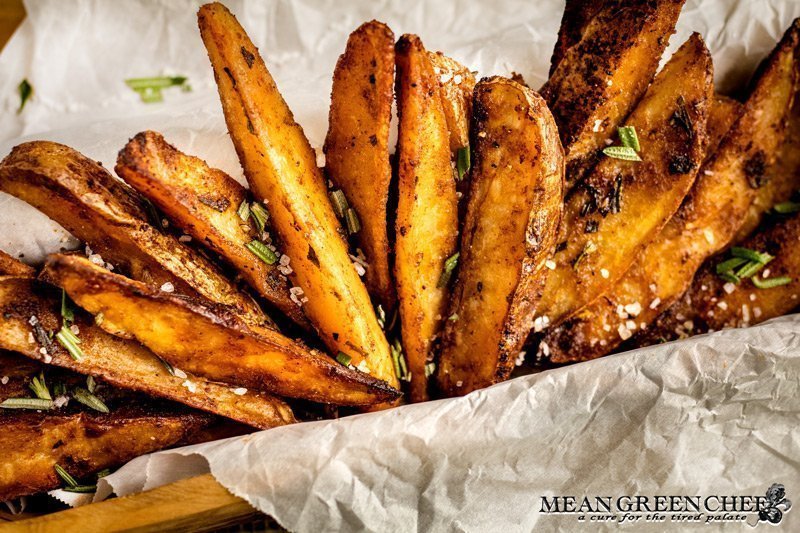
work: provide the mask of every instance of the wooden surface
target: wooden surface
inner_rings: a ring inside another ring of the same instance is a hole
[[[22,0],[0,0],[0,51],[2,49],[17,27],[24,17],[25,13]]]
[[[247,522],[261,515],[244,500],[232,495],[208,474],[166,485],[150,491],[21,521],[0,525],[0,533],[23,531],[28,532],[55,532],[62,533],[70,531],[94,532],[129,531],[141,532],[170,531],[210,531]]]

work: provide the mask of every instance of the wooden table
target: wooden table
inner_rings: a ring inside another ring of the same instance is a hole
[[[174,483],[143,493],[28,519],[11,522],[0,521],[0,532],[13,531],[55,532],[74,531],[115,531],[121,528],[139,531],[209,531],[249,521],[262,516],[243,500],[231,494],[209,474]],[[22,0],[0,0],[0,51],[26,16]],[[269,526],[260,523],[259,530]]]

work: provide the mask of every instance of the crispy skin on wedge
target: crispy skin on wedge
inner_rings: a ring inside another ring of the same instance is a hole
[[[638,329],[650,323],[685,291],[700,263],[717,248],[706,238],[706,230],[711,230],[719,218],[718,199],[727,196],[728,181],[716,179],[703,171],[709,169],[705,166],[698,175],[692,190],[676,213],[664,227],[658,236],[647,246],[625,274],[610,290],[557,326],[548,330],[539,348],[540,356],[546,347],[551,363],[563,363],[593,359],[611,352]],[[716,96],[708,120],[709,141],[706,162],[710,158],[741,113],[743,105],[729,98]]]
[[[115,170],[120,177],[155,205],[178,227],[230,263],[257,292],[296,323],[308,329],[310,325],[300,309],[290,298],[288,282],[275,265],[270,265],[260,259],[245,246],[256,239],[260,239],[251,223],[241,219],[237,211],[243,201],[248,201],[246,189],[221,170],[210,168],[203,160],[183,153],[165,141],[158,132],[147,131],[138,134],[120,151]]]
[[[5,275],[9,275],[25,277],[33,277],[35,274],[35,270],[31,267],[23,263],[17,259],[0,250],[0,276]]]
[[[637,255],[659,232],[677,210],[694,182],[707,145],[706,124],[712,96],[712,61],[700,36],[695,33],[675,54],[656,77],[652,85],[625,124],[636,128],[641,148],[639,162],[604,157],[579,188],[573,190],[567,199],[559,239],[561,250],[554,255],[556,267],[549,277],[536,315],[554,325],[600,296],[625,274]]]
[[[156,287],[169,282],[179,294],[199,295],[214,302],[229,305],[254,325],[264,325],[268,320],[252,299],[239,291],[215,266],[172,236],[160,232],[148,223],[145,208],[134,191],[112,176],[100,165],[67,146],[47,141],[33,141],[16,146],[0,165],[0,189],[31,204],[85,242],[106,261],[137,279]]]
[[[698,272],[686,293],[656,321],[652,328],[633,339],[632,344],[641,345],[667,341],[726,328],[750,326],[791,312],[800,306],[800,213],[764,229],[742,242],[740,246],[761,252],[766,252],[775,257],[763,270],[754,276],[765,282],[762,276],[768,271],[768,278],[789,277],[792,281],[788,284],[770,288],[758,289],[750,279],[743,280],[731,290],[731,286],[715,272],[716,265],[727,257],[717,256],[708,260]]]
[[[177,369],[173,375],[162,362],[146,348],[137,342],[112,336],[96,325],[94,319],[79,310],[74,310],[83,358],[79,361],[74,360],[60,344],[54,341],[45,345],[30,322],[34,316],[45,332],[54,333],[61,328],[61,292],[34,280],[15,277],[0,277],[0,348],[12,350],[39,361],[97,377],[116,386],[172,400],[262,429],[293,423],[295,419],[289,406],[281,400],[269,394],[255,390],[247,390],[242,394],[233,393],[239,384],[228,385],[211,381]],[[40,352],[44,347],[46,354]]]
[[[388,344],[376,316],[367,291],[349,257],[347,246],[340,234],[341,228],[330,203],[321,171],[316,167],[316,157],[300,126],[295,120],[257,50],[233,15],[221,3],[203,5],[198,14],[199,27],[213,67],[228,128],[254,196],[260,200],[267,200],[272,209],[272,223],[291,262],[293,273],[289,278],[304,292],[303,310],[332,353],[345,352],[354,365],[365,364],[372,375],[394,386],[398,385]]]
[[[440,52],[428,52],[429,59],[433,67],[441,96],[443,108],[448,126],[451,152],[456,155],[457,150],[469,145],[470,119],[472,112],[473,91],[476,83],[475,75],[465,66]]]
[[[372,21],[362,25],[350,35],[345,52],[340,56],[334,71],[328,131],[324,147],[327,177],[342,190],[360,220],[361,228],[356,237],[367,261],[366,282],[371,294],[389,311],[394,308],[396,298],[390,271],[389,254],[390,250],[387,227],[387,205],[392,172],[389,157],[389,137],[394,77],[394,35],[384,23]]]
[[[662,54],[674,29],[684,0],[608,0],[583,28],[580,41],[567,50],[541,91],[551,110],[558,125],[567,161],[567,178],[568,186],[578,182],[596,159],[606,139],[611,138],[615,131],[645,92],[656,71]]]
[[[410,397],[415,402],[427,399],[427,381],[424,364],[432,359],[432,341],[440,332],[447,309],[448,286],[440,282],[446,260],[456,252],[458,229],[456,186],[451,165],[449,132],[438,80],[428,55],[417,35],[403,35],[396,45],[399,128],[398,133],[398,164],[399,186],[396,224],[395,265],[403,345],[411,374]]]
[[[607,2],[604,0],[566,0],[566,4],[562,17],[557,39],[552,56],[549,74],[552,76],[556,68],[563,58],[569,48],[581,41],[584,32],[587,26],[592,19],[603,7]]]
[[[53,255],[48,258],[45,269],[49,279],[63,288],[76,303],[94,315],[101,313],[169,363],[208,379],[276,393],[285,396],[341,405],[366,405],[396,398],[399,393],[384,382],[364,373],[343,366],[320,353],[270,330],[253,331],[236,315],[191,299],[162,292],[141,283],[112,273],[78,256]]]
[[[106,468],[118,466],[132,459],[179,443],[208,423],[206,415],[165,408],[134,405],[122,405],[111,413],[78,412],[60,413],[27,411],[22,413],[0,413],[0,445],[4,450],[3,465],[0,469],[0,499],[7,500],[58,488],[64,484],[53,468],[58,464],[78,479]]]
[[[508,79],[496,77],[480,81],[475,90],[475,121],[472,141],[475,151],[467,213],[460,249],[460,267],[443,339],[437,378],[439,387],[447,396],[461,395],[508,378],[514,366],[515,360],[532,326],[532,317],[549,271],[545,266],[554,249],[563,205],[564,159],[555,123],[544,102],[536,93]]]

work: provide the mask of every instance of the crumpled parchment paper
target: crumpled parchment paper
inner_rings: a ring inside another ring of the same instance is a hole
[[[139,458],[100,482],[96,499],[139,491],[210,470],[221,483],[290,529],[304,531],[414,530],[482,531],[487,530],[578,529],[577,515],[540,515],[541,496],[762,494],[773,482],[784,483],[790,499],[800,491],[800,315],[745,330],[727,331],[523,377],[462,398],[404,407],[387,412],[302,424]],[[66,143],[111,167],[126,140],[143,129],[159,130],[174,144],[243,180],[226,130],[207,57],[196,28],[197,1],[27,0],[28,17],[0,56],[0,158],[22,140],[47,139]],[[467,1],[274,0],[269,2],[226,0],[262,52],[283,93],[316,148],[324,141],[332,70],[350,31],[372,17],[387,22],[397,34],[419,33],[428,48],[443,51],[484,75],[521,73],[533,88],[545,79],[564,3],[556,0]],[[787,0],[687,0],[668,54],[695,30],[703,34],[715,60],[717,87],[724,92],[740,88],[794,17],[800,16],[800,2]],[[78,246],[63,229],[27,205],[0,192],[0,248],[33,263],[61,247]],[[193,91],[166,90],[163,104],[144,104],[124,83],[125,78],[185,74]],[[16,88],[23,78],[34,86],[34,96],[20,115]],[[800,509],[787,512],[781,526],[800,529]],[[59,490],[53,495],[72,504],[84,503]],[[669,528],[670,524],[639,524],[632,527]],[[742,523],[728,524],[727,529],[750,528]],[[618,526],[585,524],[591,530]]]

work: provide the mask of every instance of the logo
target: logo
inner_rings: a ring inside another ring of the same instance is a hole
[[[791,501],[787,499],[784,485],[774,482],[766,491],[765,495],[627,495],[615,497],[609,496],[540,496],[540,515],[572,515],[580,523],[663,524],[671,523],[676,525],[693,524],[719,525],[725,523],[744,523],[756,528],[761,522],[777,526],[791,507]]]

